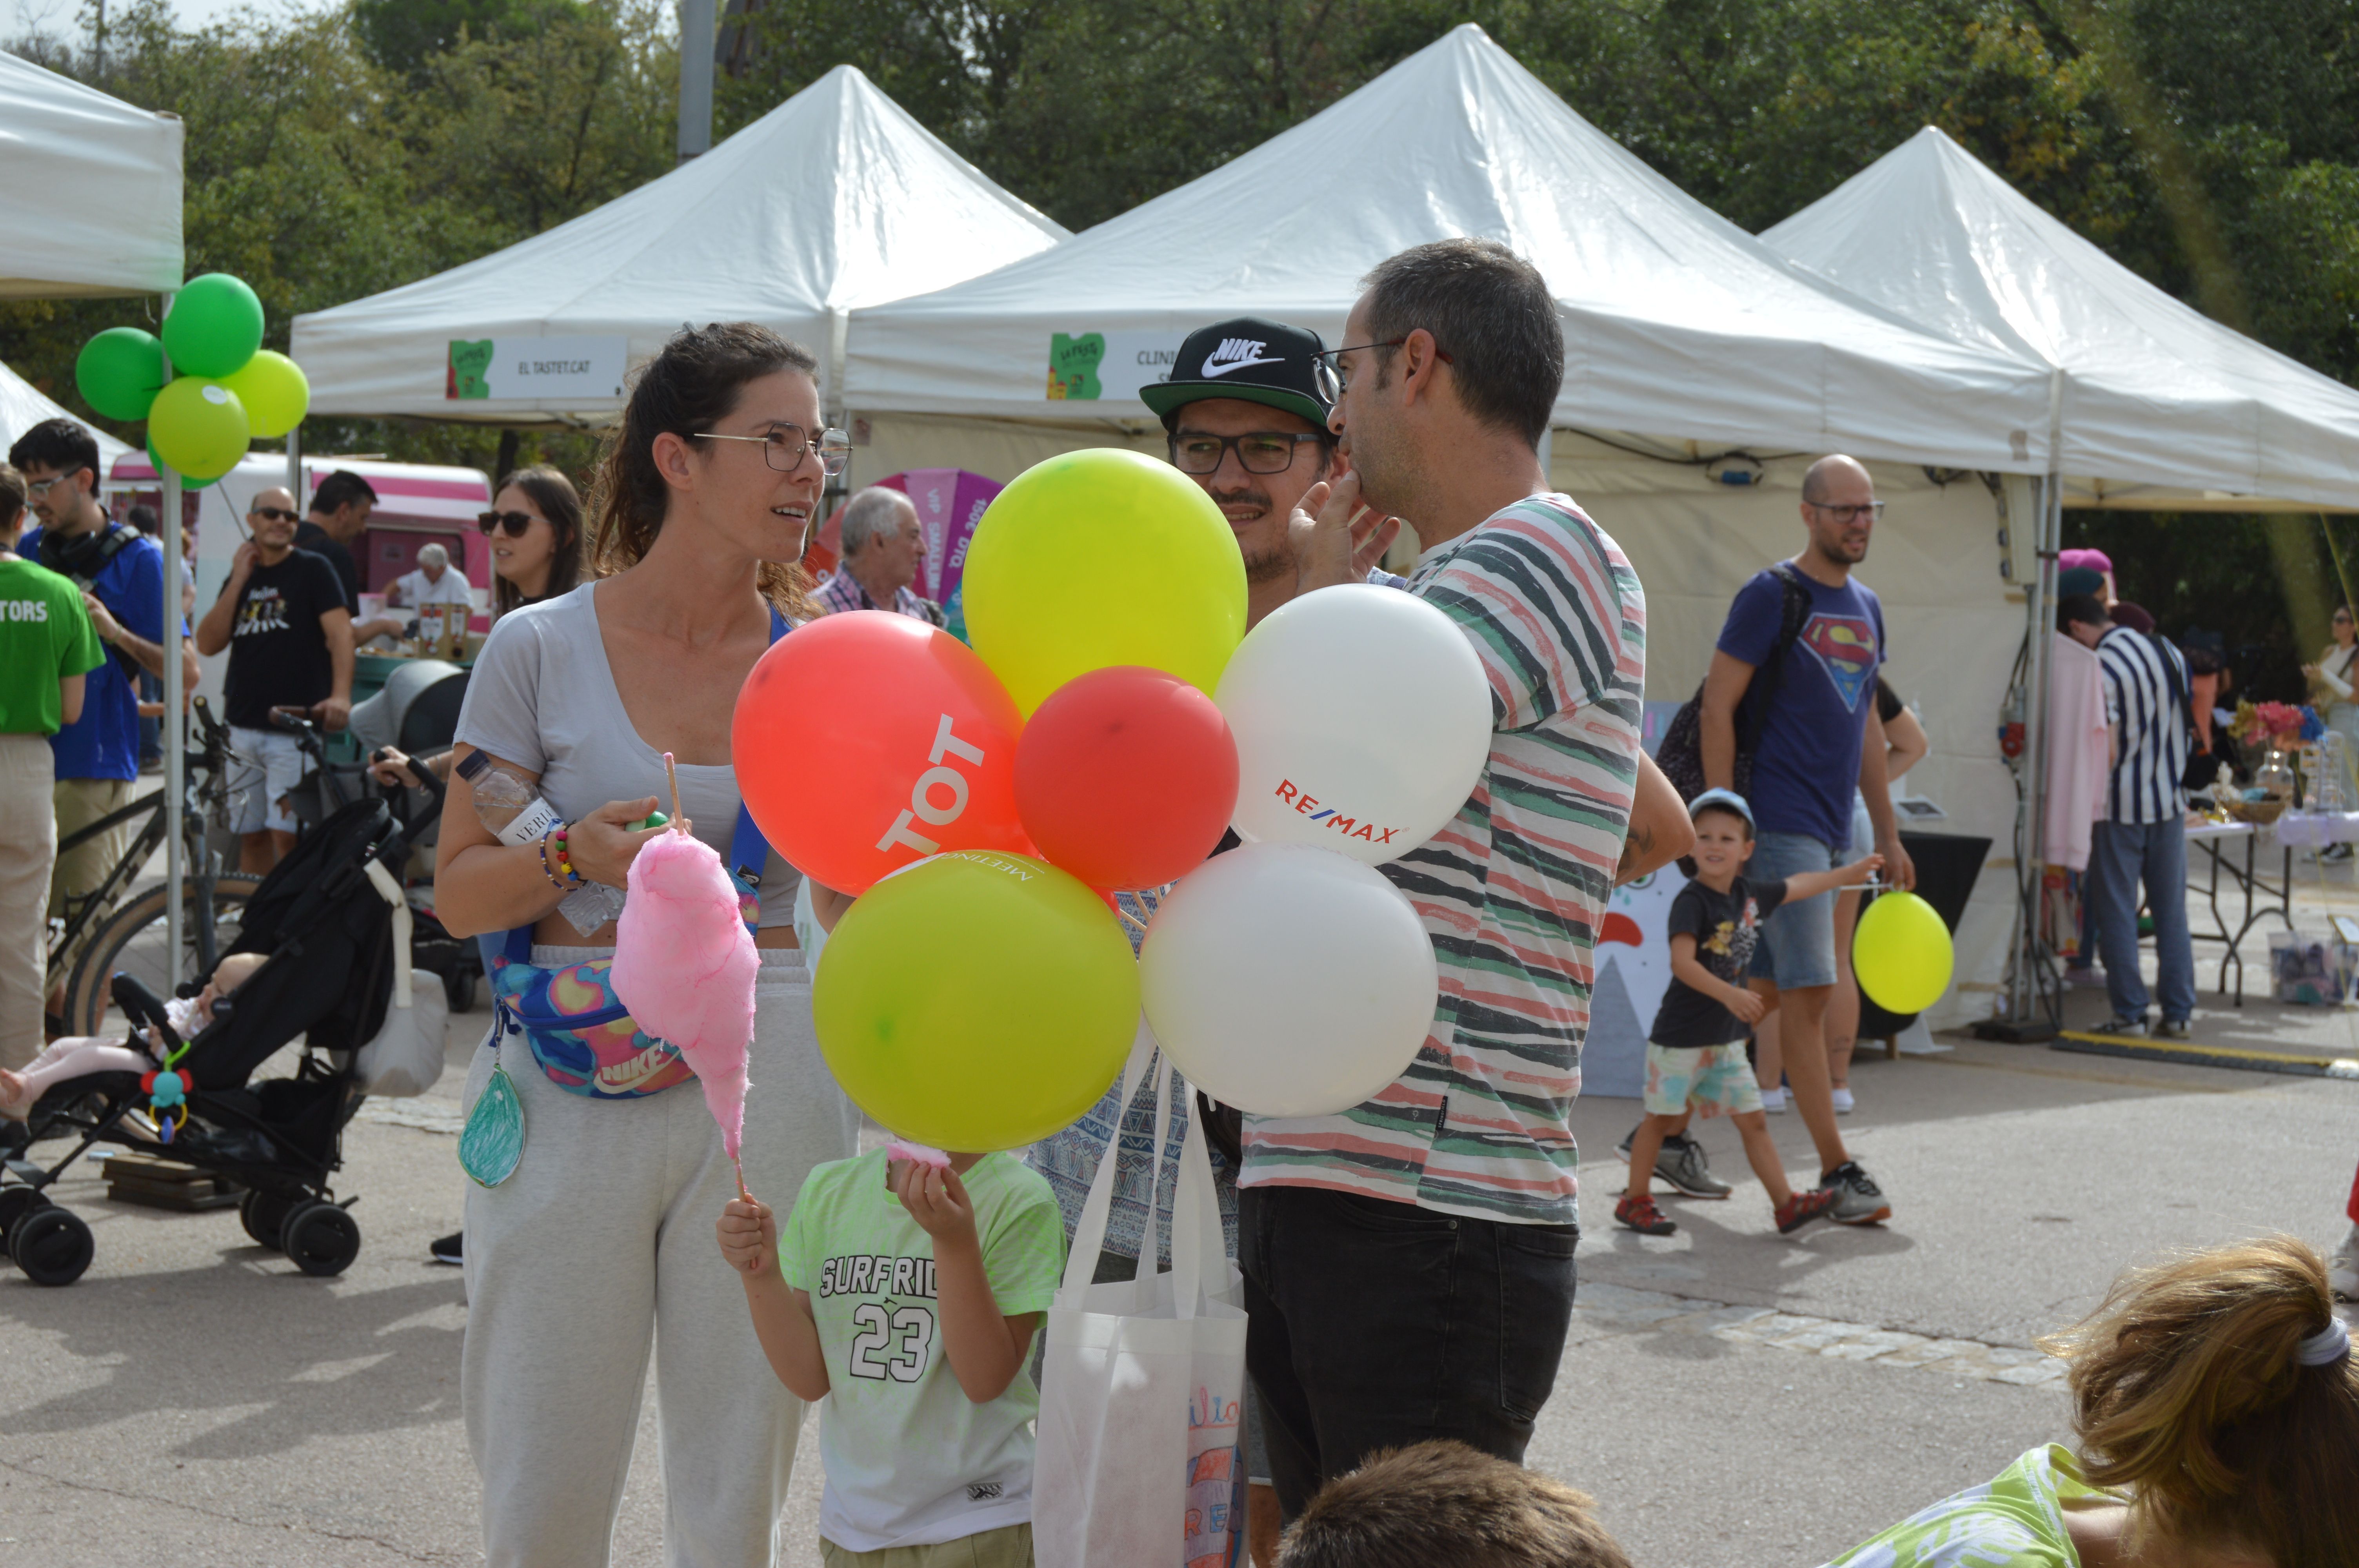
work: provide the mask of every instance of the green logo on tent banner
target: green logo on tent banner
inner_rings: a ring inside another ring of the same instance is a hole
[[[1090,332],[1077,335],[1052,333],[1046,397],[1050,400],[1098,400],[1101,395],[1101,386],[1096,373],[1107,351],[1103,333]]]
[[[494,355],[495,344],[493,340],[469,341],[449,341],[449,357],[445,398],[455,400],[477,400],[490,398],[490,390],[485,376]]]

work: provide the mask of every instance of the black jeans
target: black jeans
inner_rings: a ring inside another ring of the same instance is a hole
[[[1305,1187],[1259,1186],[1240,1194],[1240,1259],[1249,1318],[1247,1362],[1261,1398],[1272,1477],[1287,1519],[1296,1518],[1326,1478],[1347,1473],[1375,1450],[1447,1437],[1518,1464],[1556,1378],[1574,1299],[1577,1227],[1515,1224],[1450,1217],[1404,1204]]]

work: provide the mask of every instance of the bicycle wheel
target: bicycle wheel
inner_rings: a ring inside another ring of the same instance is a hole
[[[193,879],[184,879],[181,887],[184,917],[180,953],[168,953],[164,887],[158,885],[125,901],[92,937],[69,984],[66,1018],[69,1030],[93,1036],[122,1032],[125,1022],[112,1011],[111,979],[118,972],[133,975],[160,998],[170,998],[180,982],[208,979],[199,971]],[[213,881],[214,952],[223,951],[236,933],[245,906],[260,879],[244,874],[223,874]]]

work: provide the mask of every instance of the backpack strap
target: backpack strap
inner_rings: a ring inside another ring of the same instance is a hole
[[[1738,739],[1739,751],[1748,752],[1757,748],[1761,730],[1766,726],[1768,710],[1783,683],[1785,657],[1798,643],[1813,602],[1809,589],[1789,561],[1779,560],[1767,569],[1778,579],[1781,589],[1781,616],[1778,634],[1759,674],[1745,694],[1742,717],[1745,732]]]

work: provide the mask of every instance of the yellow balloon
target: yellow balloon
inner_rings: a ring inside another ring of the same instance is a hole
[[[222,384],[238,396],[246,411],[254,438],[271,438],[282,436],[300,422],[308,409],[308,378],[293,360],[274,351],[257,351],[240,370],[222,379]]]
[[[176,378],[158,393],[147,415],[147,435],[155,454],[169,466],[189,477],[210,480],[230,471],[243,457],[250,445],[251,428],[244,406],[234,393],[219,382],[186,374]]]
[[[1101,1098],[1119,1072],[1136,1032],[1141,986],[1129,943],[1110,906],[1081,881],[1037,859],[991,850],[961,850],[931,857],[872,885],[846,912],[823,950],[811,999],[816,1034],[832,1073],[853,1102],[890,1131],[951,1152],[983,1152],[1024,1146],[1073,1123]]]
[[[1113,665],[1147,665],[1177,676],[1210,695],[1245,631],[1246,594],[1243,558],[1226,518],[1198,484],[1164,462],[1123,449],[1096,449],[1053,457],[1021,474],[991,503],[974,536],[963,574],[964,611],[973,646],[1027,717],[1051,693],[1081,674]]]
[[[1953,966],[1953,947],[1946,925],[1930,904],[1912,892],[1897,892],[1877,895],[1859,919],[1854,935],[1854,969],[1862,991],[1887,1011],[1900,1016],[1919,1013],[1938,1000],[1949,986]]]

